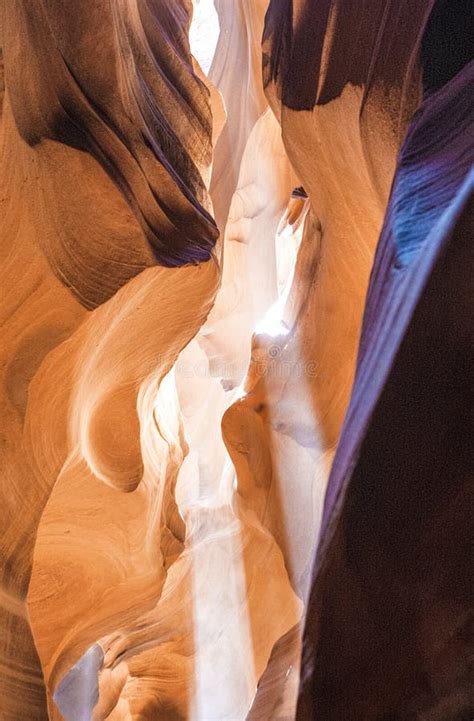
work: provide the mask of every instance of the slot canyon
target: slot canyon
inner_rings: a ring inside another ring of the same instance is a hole
[[[0,0],[0,469],[0,721],[474,721],[473,409],[474,325],[474,5],[471,0]]]

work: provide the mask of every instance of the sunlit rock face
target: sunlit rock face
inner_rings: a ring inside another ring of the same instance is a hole
[[[467,514],[468,444],[472,436],[465,379],[472,362],[472,207],[470,178],[472,123],[467,7],[442,0],[408,3],[304,0],[130,0],[6,4],[2,11],[0,85],[1,210],[2,416],[4,420],[0,609],[0,721],[396,721],[466,721],[472,717],[466,671],[468,591]],[[444,63],[443,34],[464,44]]]
[[[247,159],[236,174],[228,257],[219,301],[209,317],[222,275],[212,251],[217,235],[206,188],[210,174],[211,140],[216,141],[223,121],[222,102],[191,58],[187,41],[191,5],[147,2],[106,8],[39,6],[31,13],[19,3],[5,13],[6,90],[2,118],[2,160],[6,213],[3,229],[6,336],[5,412],[9,433],[4,459],[10,491],[6,497],[2,605],[3,666],[1,719],[170,718],[245,718],[275,642],[295,626],[301,615],[301,603],[291,586],[279,544],[246,508],[234,502],[236,480],[219,430],[223,412],[242,391],[254,325],[279,295],[273,239],[294,182],[274,118],[267,108],[255,59],[250,73],[262,99],[262,120],[255,111],[247,133],[256,125]],[[239,30],[235,45],[258,55],[255,40]],[[250,279],[254,259],[268,253],[270,264]],[[252,167],[253,153],[259,153],[269,182]],[[266,239],[263,251],[254,237]]]
[[[242,156],[250,133],[255,123],[267,106],[264,94],[261,72],[261,41],[265,11],[268,5],[268,0],[237,0],[230,2],[226,0],[215,0],[214,4],[218,15],[220,30],[216,51],[209,73],[209,78],[222,94],[227,112],[227,121],[216,148],[211,186],[216,221],[220,229],[224,228],[233,194],[236,188]]]
[[[7,721],[47,719],[59,717],[50,697],[58,680],[95,639],[119,625],[109,619],[160,592],[166,560],[177,555],[182,545],[183,524],[176,509],[172,487],[185,449],[172,390],[161,387],[179,352],[196,333],[211,308],[220,275],[211,251],[218,235],[203,178],[211,162],[211,116],[208,88],[193,72],[187,37],[188,5],[131,1],[110,7],[106,4],[15,4],[2,7],[2,43],[5,71],[1,126],[2,282],[2,471],[4,480],[2,500],[1,669],[0,716]],[[169,419],[156,429],[161,402]],[[150,463],[145,458],[149,444],[157,446]],[[183,293],[187,307],[176,307]]]
[[[326,18],[322,5],[297,3],[271,3],[266,17],[263,48],[263,64],[266,95],[281,128],[282,141],[296,176],[310,198],[299,205],[300,214],[292,233],[297,254],[290,280],[275,307],[256,325],[244,396],[229,408],[222,421],[223,435],[238,476],[237,496],[271,533],[282,550],[292,587],[303,602],[309,590],[311,563],[318,537],[325,489],[351,391],[367,287],[398,153],[409,119],[421,97],[420,68],[414,61],[421,30],[418,23],[410,36],[400,39],[395,70],[392,66],[387,80],[376,62],[384,31],[380,17],[354,7],[347,12],[332,5]],[[294,718],[299,679],[299,635],[297,627],[276,643],[248,718]],[[354,28],[355,20],[360,36],[359,59],[352,57],[354,37],[346,32],[344,45],[344,27]],[[285,249],[277,244],[277,263],[283,264]],[[291,94],[304,83],[306,93],[295,99]],[[362,65],[354,82],[350,79],[358,61]],[[305,54],[297,73],[300,44]],[[317,87],[326,87],[325,94],[313,95]],[[321,65],[314,59],[322,53]]]

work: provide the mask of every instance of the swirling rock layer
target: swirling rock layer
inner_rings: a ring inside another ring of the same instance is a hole
[[[194,73],[187,38],[189,20],[187,4],[133,0],[113,5],[82,2],[66,8],[60,0],[52,3],[15,3],[5,11],[4,42],[7,89],[15,124],[22,139],[33,149],[43,190],[36,211],[45,215],[41,246],[56,276],[71,289],[88,308],[101,302],[142,269],[157,262],[168,267],[208,259],[217,238],[201,173],[210,163],[211,120],[207,89]]]
[[[41,538],[38,525],[53,488],[61,495],[59,478],[77,475],[78,493],[87,508],[86,478],[111,492],[131,491],[142,480],[146,466],[140,448],[140,436],[152,422],[155,391],[183,346],[194,336],[210,309],[218,284],[218,269],[212,259],[202,265],[166,270],[155,265],[177,266],[210,258],[217,235],[203,178],[208,172],[211,159],[211,118],[208,89],[195,74],[187,40],[189,5],[160,3],[78,4],[21,2],[2,7],[2,110],[0,134],[1,157],[2,361],[2,473],[5,480],[1,526],[1,669],[0,716],[7,721],[47,719],[45,677],[58,633],[63,641],[72,630],[57,614],[70,593],[69,613],[81,612],[80,599],[87,598],[82,624],[86,625],[93,598],[83,594],[94,575],[89,562],[85,580],[81,581],[80,560],[67,571],[60,551],[71,530],[65,517],[74,504],[72,495],[60,510],[59,530],[51,531],[56,550],[47,547],[48,573],[42,566],[40,543],[37,550],[39,584],[30,583],[34,544]],[[144,589],[161,570],[163,556],[174,556],[182,546],[182,524],[171,501],[174,470],[169,471],[169,485],[163,482],[161,501],[149,501],[159,516],[163,509],[162,543],[153,544],[153,558],[144,571]],[[188,314],[174,311],[181,284],[168,281],[178,275],[189,283]],[[140,425],[136,409],[142,383],[148,380],[151,389],[143,402],[149,418]],[[30,629],[36,625],[35,598],[42,609],[36,631],[42,669]],[[113,577],[118,552],[104,547],[104,559],[112,558],[108,571]],[[166,477],[166,458],[162,429],[156,441]],[[161,347],[157,326],[166,325],[170,342]],[[97,501],[90,500],[96,524],[102,527]],[[173,469],[186,446],[178,437]],[[138,582],[128,601],[145,593]],[[69,639],[73,655],[79,628]],[[82,537],[79,545],[85,555],[90,547]],[[43,642],[43,622],[52,636]],[[31,591],[29,608],[24,604],[29,586]],[[85,311],[98,306],[99,317]],[[50,621],[43,611],[51,602]],[[59,712],[50,704],[51,719]]]
[[[193,8],[192,0],[121,0],[114,2],[17,1],[1,7],[0,123],[2,338],[1,358],[2,464],[0,623],[0,716],[3,721],[291,721],[413,721],[466,721],[472,717],[469,678],[469,505],[471,417],[466,378],[472,365],[472,90],[474,82],[467,1],[214,0],[220,33],[208,80],[191,54],[188,37]],[[194,0],[200,11],[192,36],[203,51],[206,5]]]

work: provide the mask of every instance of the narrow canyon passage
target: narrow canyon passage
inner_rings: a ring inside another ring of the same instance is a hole
[[[298,447],[307,455],[303,467],[310,483],[306,493],[311,521],[317,525],[326,481],[324,465],[313,485],[309,463],[325,455],[318,445],[318,430],[307,402],[299,409],[304,445],[299,445],[297,435],[258,409],[290,381],[301,387],[300,396],[307,395],[305,361],[279,364],[278,356],[288,344],[292,321],[284,316],[308,204],[292,226],[285,215],[295,180],[282,144],[278,123],[269,109],[264,110],[249,131],[236,179],[220,255],[222,277],[211,312],[193,340],[181,351],[173,368],[157,386],[156,373],[142,384],[138,399],[142,455],[150,496],[147,518],[148,551],[151,555],[156,536],[166,530],[171,539],[160,540],[165,573],[159,593],[150,599],[151,608],[131,615],[113,633],[97,640],[104,653],[104,669],[98,676],[99,701],[93,717],[108,718],[111,713],[151,713],[150,707],[171,717],[195,719],[246,719],[275,643],[300,624],[302,601],[291,585],[287,569],[299,565],[285,539],[295,536],[291,527],[291,503],[285,503],[282,480]],[[252,452],[268,458],[263,487],[243,473],[237,477],[232,457],[247,452],[243,426],[261,425],[259,445]],[[77,704],[77,665],[63,680],[55,694],[55,700],[66,719]],[[127,665],[153,648],[155,705],[150,702],[150,678],[131,674]],[[234,46],[228,45],[230,67],[251,43],[244,25],[233,29]],[[288,682],[296,704],[297,645],[291,644],[292,662],[295,668]],[[257,67],[249,67],[249,85],[261,84]],[[312,533],[308,533],[301,575],[310,557]],[[173,674],[173,684],[161,676],[161,664],[169,664]],[[165,457],[174,453],[179,459],[171,474]],[[195,38],[207,48],[207,24]],[[256,383],[265,386],[255,395],[250,388]],[[159,492],[158,478],[168,490]],[[86,663],[80,675],[91,673]],[[250,359],[252,344],[257,359]],[[220,426],[225,415],[224,437]],[[251,362],[251,379],[246,375]],[[165,516],[168,529],[161,527]]]
[[[0,174],[1,448],[0,721],[472,721],[474,708],[468,669],[470,586],[469,519],[472,423],[468,390],[473,358],[472,267],[473,108],[472,9],[464,0],[449,5],[443,0],[130,0],[18,1],[0,5]],[[445,37],[460,46],[451,54]]]

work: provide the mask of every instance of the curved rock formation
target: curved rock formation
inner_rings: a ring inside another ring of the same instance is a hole
[[[2,45],[5,59],[5,94],[2,98],[1,146],[3,374],[2,411],[5,437],[2,466],[8,486],[2,507],[2,645],[0,714],[5,721],[47,719],[43,676],[30,632],[30,620],[47,677],[48,664],[69,631],[58,615],[68,592],[74,600],[65,611],[73,614],[81,596],[89,609],[93,597],[82,594],[80,564],[83,534],[77,526],[79,550],[68,544],[79,557],[70,573],[64,571],[59,542],[54,556],[48,546],[45,559],[41,558],[41,538],[66,538],[71,531],[61,506],[59,527],[54,528],[56,493],[64,499],[64,483],[77,483],[78,501],[87,509],[87,478],[103,493],[133,490],[148,468],[141,454],[140,436],[152,422],[157,384],[171,366],[177,353],[195,334],[211,306],[219,282],[215,261],[174,270],[147,266],[178,265],[209,258],[217,236],[202,175],[211,162],[211,120],[208,90],[194,72],[187,42],[188,6],[132,1],[108,10],[102,3],[96,7],[16,3],[3,9]],[[171,468],[161,501],[140,502],[144,514],[162,511],[166,518],[161,534],[166,556],[179,552],[182,524],[169,500],[174,472]],[[160,542],[154,548],[139,596],[162,567]],[[176,300],[188,283],[190,308],[176,315]],[[37,533],[36,573],[31,584],[29,610],[25,606]],[[88,497],[97,532],[101,527],[98,501]],[[139,426],[136,407],[142,398],[147,410]],[[37,531],[48,498],[53,520],[49,527],[49,509]],[[44,615],[49,602],[57,627]],[[175,453],[182,454],[185,447],[180,440]],[[74,663],[75,640],[69,641]],[[98,306],[96,316],[84,310]],[[67,501],[73,509],[75,493]],[[50,705],[51,718],[58,712]]]
[[[0,614],[0,716],[2,721],[311,721],[466,721],[473,716],[468,674],[469,636],[468,497],[472,427],[466,381],[472,362],[472,88],[474,84],[467,1],[269,0],[248,1],[130,0],[108,3],[17,0],[0,11],[0,154],[2,370],[2,488]],[[189,36],[194,5],[200,12],[190,34],[206,67],[192,57]],[[212,13],[212,37],[207,38],[206,13]]]
[[[473,161],[471,144],[474,122],[468,89],[474,87],[473,61],[435,93],[427,96],[408,132],[400,157],[369,290],[355,386],[329,485],[312,593],[308,608],[298,718],[340,719],[349,705],[354,719],[470,719],[473,709],[470,630],[471,626],[470,545],[472,525],[467,508],[474,471],[470,449],[472,434],[472,400],[465,386],[472,364],[474,318],[472,313]]]
[[[62,1],[33,7],[18,2],[5,13],[4,42],[8,96],[17,130],[28,146],[34,149],[43,183],[42,207],[48,215],[50,233],[41,246],[57,276],[70,287],[88,308],[99,304],[139,271],[156,262],[170,267],[209,258],[218,234],[208,211],[209,205],[201,173],[210,163],[211,120],[207,89],[193,72],[186,33],[189,21],[185,3],[149,2],[145,0],[132,0],[110,8],[102,3],[92,8],[85,2],[65,11]],[[97,163],[104,170],[130,208],[136,226],[132,243],[132,220],[125,224],[125,211],[106,203],[107,193]],[[109,250],[107,263],[100,251],[104,239],[96,229],[104,227],[104,219],[120,213],[123,223],[107,227]],[[84,180],[72,193],[74,178],[83,176]],[[104,209],[97,205],[96,195],[104,195]],[[103,276],[109,277],[109,288],[100,288]],[[72,162],[78,166],[72,173]]]
[[[264,64],[267,94],[281,119],[284,143],[320,221],[322,233],[317,292],[324,301],[310,327],[322,340],[312,358],[332,359],[324,376],[325,360],[320,363],[313,389],[326,438],[337,439],[349,393],[370,258],[365,250],[373,246],[391,182],[395,156],[409,118],[421,101],[421,72],[428,95],[414,117],[401,153],[378,251],[367,304],[357,380],[331,477],[306,620],[298,719],[467,719],[472,713],[467,688],[467,587],[466,517],[461,508],[468,478],[467,419],[458,395],[464,385],[469,353],[464,341],[472,332],[472,315],[464,304],[469,283],[467,236],[472,232],[467,174],[472,162],[472,109],[468,108],[472,72],[466,45],[465,25],[470,11],[464,2],[451,9],[446,3],[306,3],[271,3],[266,23]],[[444,64],[441,48],[445,25],[460,43],[462,49]],[[445,294],[458,298],[456,312],[440,311]]]
[[[15,481],[18,488],[27,474],[38,497],[31,506],[34,516],[27,530],[31,547],[24,560],[24,593],[28,587],[28,607],[20,598],[21,622],[31,625],[45,680],[48,712],[32,687],[4,694],[6,720],[26,715],[39,718],[141,718],[154,712],[200,718],[219,708],[223,718],[246,715],[274,643],[298,621],[302,609],[290,586],[278,544],[243,508],[233,508],[233,475],[224,475],[225,448],[220,462],[209,463],[222,414],[231,399],[219,376],[196,387],[180,364],[170,373],[178,354],[202,326],[211,307],[219,279],[215,261],[174,269],[145,266],[176,261],[158,255],[155,241],[142,228],[143,214],[104,155],[129,140],[112,113],[133,112],[118,92],[107,110],[94,107],[107,131],[82,107],[99,99],[96,56],[77,58],[74,76],[86,73],[66,111],[89,141],[94,130],[98,133],[90,147],[48,126],[47,117],[31,121],[39,136],[31,139],[11,108],[11,98],[21,91],[13,62],[24,48],[11,37],[7,44],[7,94],[4,133],[6,148],[4,158],[11,199],[10,225],[33,246],[35,269],[56,292],[63,314],[69,302],[72,317],[59,339],[53,336],[38,360],[32,345],[23,346],[22,354],[37,363],[25,379],[20,449],[27,451],[28,469]],[[178,43],[171,43],[167,34],[163,47],[155,47],[151,59],[163,74],[174,72],[176,107],[195,110],[193,125],[178,124],[189,162],[173,140],[166,158],[139,146],[131,161],[139,163],[150,152],[141,169],[152,191],[155,171],[170,173],[153,197],[157,208],[168,210],[177,228],[182,222],[190,234],[188,259],[198,260],[200,233],[180,199],[181,184],[205,219],[205,187],[211,132],[200,134],[208,95]],[[261,204],[253,228],[267,234],[268,250],[293,183],[272,116],[267,113],[253,139],[253,150],[265,138],[262,154],[271,177],[276,165],[282,169],[269,187],[250,178],[251,163],[243,174],[235,201],[230,246],[251,247],[254,201],[253,186]],[[218,327],[229,292],[244,270],[229,254],[221,304],[180,362],[202,360],[212,377],[223,358],[223,330]],[[31,53],[39,65],[57,23],[68,23],[54,8],[39,6],[36,13],[20,19],[37,30]],[[104,53],[117,51],[116,39],[132,20],[140,44],[143,6],[135,10],[129,5],[104,29]],[[82,33],[63,39],[65,56],[97,42],[97,18],[85,16],[81,7],[68,17],[74,34],[73,17],[82,19]],[[261,277],[269,290],[255,294],[242,337],[244,349],[256,318],[276,297],[275,264],[268,283],[265,269]],[[118,89],[134,83],[138,66],[148,61],[141,51],[130,55],[121,44],[116,57],[120,69],[125,55],[129,61],[114,80]],[[215,386],[211,445],[199,429],[195,403],[203,402]],[[228,658],[229,642],[236,652],[233,670],[223,663],[221,698],[209,697],[218,657]],[[226,565],[232,570],[232,593],[220,581],[209,589],[207,574]],[[60,98],[71,68],[62,54],[57,60],[61,82],[52,87]],[[160,229],[160,247],[180,251],[172,228]],[[26,371],[20,361],[10,374],[12,391],[21,399],[20,375]],[[159,96],[156,85],[140,83],[138,101]],[[157,16],[162,28],[187,17],[179,13]],[[120,175],[130,172],[125,153],[115,158]],[[27,208],[26,227],[15,228],[21,203]],[[37,665],[30,635],[23,630],[20,637]],[[147,128],[155,142],[164,142],[160,125]],[[159,94],[170,123],[176,108]],[[132,145],[141,124],[128,118]],[[25,294],[25,314],[32,312],[31,292]],[[257,571],[265,563],[273,583]],[[14,14],[8,18],[10,31],[19,20]],[[14,657],[26,664],[26,648]],[[47,14],[51,28],[40,33]],[[47,319],[39,312],[38,323],[42,329]],[[11,562],[17,570],[21,559],[14,555]],[[10,160],[16,152],[20,173]],[[186,91],[194,84],[192,105]],[[121,238],[129,243],[121,257]],[[276,602],[277,614],[267,613]],[[246,655],[241,650],[247,633]]]

